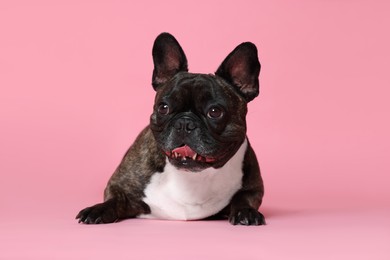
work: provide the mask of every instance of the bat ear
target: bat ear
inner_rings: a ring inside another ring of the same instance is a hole
[[[258,54],[256,46],[250,42],[244,42],[236,47],[225,59],[222,63],[217,70],[215,74],[223,78],[237,88],[239,92],[243,95],[248,102],[252,100],[259,95],[259,75],[261,66],[258,58]]]
[[[187,60],[185,55],[181,47],[178,42],[171,34],[167,33],[161,33],[156,39],[154,43],[152,53],[153,57],[154,67],[152,79],[152,85],[155,90],[162,84],[166,82],[170,79],[177,73],[181,71],[188,71]]]

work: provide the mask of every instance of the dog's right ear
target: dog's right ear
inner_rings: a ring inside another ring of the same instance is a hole
[[[187,59],[181,47],[178,42],[171,34],[167,33],[161,33],[156,39],[154,43],[152,53],[153,57],[154,67],[152,79],[152,85],[155,90],[162,84],[166,82],[170,79],[177,73],[181,71],[188,71]]]

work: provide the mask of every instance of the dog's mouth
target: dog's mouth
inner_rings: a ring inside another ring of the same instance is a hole
[[[211,163],[216,161],[216,158],[203,156],[199,154],[192,149],[187,145],[182,145],[184,146],[178,147],[176,148],[171,151],[165,151],[165,154],[171,159],[183,162],[192,161],[196,162]]]

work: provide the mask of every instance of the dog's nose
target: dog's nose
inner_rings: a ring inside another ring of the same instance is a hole
[[[197,126],[196,125],[193,121],[193,120],[187,117],[184,117],[177,120],[174,125],[175,128],[178,132],[183,131],[188,132],[186,133],[191,133],[192,130],[196,129]]]

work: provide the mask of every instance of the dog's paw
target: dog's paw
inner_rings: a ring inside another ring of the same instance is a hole
[[[231,213],[229,217],[229,222],[233,225],[237,225],[237,224],[249,226],[250,225],[265,225],[265,219],[263,215],[255,209],[251,208],[244,208],[246,209],[242,209],[236,210],[232,212]]]
[[[76,219],[79,219],[79,223],[89,224],[93,224],[112,223],[118,221],[118,217],[115,206],[113,204],[108,201],[106,201],[106,202],[94,205],[94,206],[86,208],[80,211],[78,215],[77,214]]]

